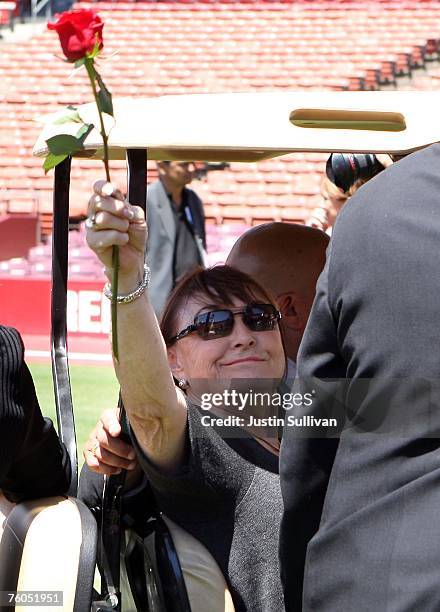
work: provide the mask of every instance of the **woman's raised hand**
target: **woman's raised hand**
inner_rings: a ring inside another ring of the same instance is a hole
[[[87,242],[89,246],[97,255],[108,271],[112,268],[112,247],[116,245],[120,246],[120,276],[140,273],[144,263],[144,254],[147,236],[147,226],[143,210],[139,207],[130,205],[124,198],[122,193],[107,182],[102,180],[96,182],[93,187],[94,193],[89,201],[87,226]]]

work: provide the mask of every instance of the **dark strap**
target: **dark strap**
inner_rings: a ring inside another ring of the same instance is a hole
[[[122,496],[126,477],[126,470],[122,470],[120,474],[111,477],[105,476],[102,497],[102,505],[100,513],[100,536],[99,559],[98,563],[101,575],[101,594],[103,599],[98,602],[100,607],[96,609],[106,610],[106,605],[110,605],[110,609],[119,611],[121,607],[120,576],[120,556],[122,532],[121,519]],[[121,438],[129,441],[126,419],[121,396],[119,396],[120,419],[122,428]]]
[[[137,612],[163,612],[164,608],[163,597],[156,576],[154,565],[144,541],[135,531],[131,531],[129,541],[125,553],[125,562],[129,584]]]
[[[112,610],[121,611],[120,574],[120,544],[122,535],[121,526],[121,499],[125,481],[126,473],[124,469],[120,475],[109,477],[105,476],[103,494],[101,516],[100,542],[99,555],[99,564],[101,575],[101,592],[104,602],[110,603]]]
[[[78,479],[78,468],[74,419],[66,344],[67,326],[66,320],[67,304],[68,248],[69,218],[69,194],[71,158],[69,157],[61,163],[55,167],[54,182],[52,256],[52,289],[51,312],[51,350],[55,403],[57,417],[59,437],[67,449],[71,464],[71,481],[68,494],[75,497],[77,493]]]
[[[153,509],[153,515],[147,519],[147,512],[143,513],[144,519],[140,520],[139,516],[124,517],[128,521],[132,534],[126,551],[125,558],[128,579],[137,610],[176,612],[191,612],[189,600],[182,570],[172,538],[167,525],[158,511]],[[154,534],[156,565],[157,573],[151,560],[145,541],[152,534]],[[145,508],[143,500],[139,500],[136,506]],[[146,601],[150,607],[144,607]],[[157,575],[159,580],[157,584]]]
[[[155,539],[155,548],[157,568],[161,582],[165,604],[167,612],[191,612],[191,609],[182,570],[172,538],[168,528],[162,517],[158,516],[154,527]]]

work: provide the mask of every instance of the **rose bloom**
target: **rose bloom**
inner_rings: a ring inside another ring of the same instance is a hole
[[[58,21],[54,23],[48,23],[48,30],[55,30],[58,34],[63,52],[66,58],[70,61],[75,61],[84,57],[92,52],[97,42],[101,50],[103,46],[103,39],[102,32],[104,24],[99,16],[91,10],[77,10],[75,11],[67,11],[58,16]]]

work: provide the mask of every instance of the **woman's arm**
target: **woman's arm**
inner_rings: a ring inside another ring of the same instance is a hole
[[[122,398],[133,430],[142,449],[157,466],[166,471],[176,469],[184,460],[187,411],[184,395],[175,387],[168,363],[165,344],[146,290],[139,298],[128,304],[118,304],[118,336],[119,360],[114,360],[115,369],[121,388]],[[143,277],[144,253],[147,234],[147,226],[142,209],[125,202],[120,193],[107,183],[99,180],[94,186],[94,194],[90,200],[88,214],[96,222],[87,231],[87,241],[105,266],[107,277],[112,278],[112,247],[117,244],[120,248],[119,295],[131,293],[137,288]]]

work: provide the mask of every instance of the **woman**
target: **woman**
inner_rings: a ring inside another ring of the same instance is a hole
[[[321,194],[323,201],[321,205],[313,209],[310,215],[306,220],[305,224],[316,229],[319,229],[331,236],[333,226],[339,213],[345,205],[347,201],[360,187],[371,179],[376,174],[371,174],[371,165],[363,165],[361,170],[352,165],[349,169],[345,171],[344,182],[348,181],[346,190],[335,183],[335,170],[329,171],[329,163],[333,156],[327,161],[326,174],[321,181]],[[389,166],[397,159],[397,155],[392,157],[386,154],[376,154],[375,156],[367,155],[361,155],[362,158],[369,157],[374,157],[385,170]],[[345,159],[357,157],[351,154],[343,156]]]
[[[337,216],[342,209],[351,194],[346,193],[338,187],[326,176],[321,179],[321,195],[323,199],[322,205],[314,208],[305,223],[307,226],[322,230],[330,236]]]
[[[217,562],[225,576],[232,594],[236,611],[279,612],[284,610],[278,563],[278,534],[282,506],[278,474],[278,437],[256,427],[231,439],[223,439],[215,426],[205,424],[204,415],[239,415],[238,409],[223,405],[214,407],[213,412],[201,411],[188,400],[207,390],[224,388],[222,381],[253,379],[259,391],[282,379],[285,367],[285,357],[278,324],[279,314],[267,293],[246,275],[227,267],[195,272],[180,283],[170,298],[162,320],[162,335],[145,289],[148,273],[143,274],[146,225],[142,210],[107,194],[112,192],[107,183],[97,182],[89,204],[88,243],[101,259],[110,278],[112,270],[112,248],[116,243],[120,248],[119,293],[126,296],[118,306],[118,330],[119,360],[114,362],[139,461],[150,482],[161,511],[205,545]],[[236,436],[239,430],[233,426],[227,434]]]

